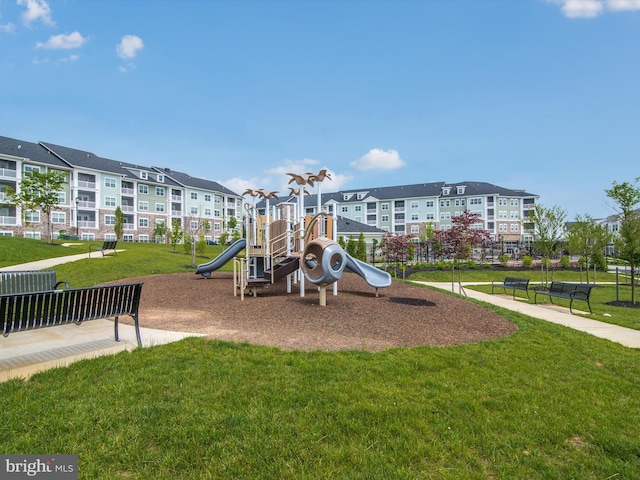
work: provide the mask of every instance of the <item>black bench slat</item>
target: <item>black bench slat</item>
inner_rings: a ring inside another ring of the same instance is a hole
[[[118,325],[120,316],[127,315],[133,318],[138,346],[142,346],[139,328],[138,312],[143,283],[124,284],[42,292],[35,292],[0,295],[0,320],[3,324],[2,331],[5,337],[12,333],[68,324],[74,324],[79,325],[86,321],[105,318],[114,318],[114,332],[115,340],[119,341]]]
[[[525,278],[515,277],[511,277],[507,276],[503,282],[492,282],[492,293],[493,295],[495,287],[502,288],[505,294],[507,289],[513,289],[513,297],[515,300],[515,294],[517,290],[523,291],[527,294],[527,298],[530,299],[528,288],[529,283],[531,279]]]
[[[22,271],[0,271],[0,294],[12,294],[55,290],[62,286],[69,289],[69,283],[66,281],[57,281],[55,270],[24,270]]]
[[[553,298],[561,298],[570,300],[570,311],[572,314],[572,305],[574,300],[586,301],[590,313],[593,313],[590,304],[590,294],[595,285],[589,284],[581,284],[562,282],[557,282],[553,281],[549,287],[543,286],[534,287],[534,303],[537,303],[537,295],[545,295],[549,297],[551,303],[553,304]]]

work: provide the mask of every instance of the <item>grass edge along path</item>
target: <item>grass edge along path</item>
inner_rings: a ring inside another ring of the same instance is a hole
[[[77,453],[80,459],[80,478],[328,478],[565,479],[640,478],[640,353],[604,340],[488,305],[517,324],[520,330],[511,337],[456,347],[423,347],[377,352],[306,352],[196,339],[85,361],[36,375],[28,381],[12,380],[0,385],[4,406],[0,434],[0,451],[11,453]]]

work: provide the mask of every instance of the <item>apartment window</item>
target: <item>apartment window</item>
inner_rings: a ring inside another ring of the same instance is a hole
[[[52,212],[51,215],[51,220],[53,224],[65,224],[66,222],[66,213],[62,212]]]
[[[221,214],[220,210],[216,209],[214,209],[214,217],[220,217],[221,215]]]
[[[27,238],[39,240],[41,239],[41,233],[39,232],[25,232],[24,234],[24,238]]]
[[[347,206],[343,206],[342,205],[341,210],[343,213],[347,213],[349,211],[349,207]]]
[[[58,202],[61,204],[65,204],[66,202],[66,192],[58,192]]]
[[[425,205],[426,205],[427,208],[430,208],[434,207],[434,201],[432,200],[427,200]]]
[[[212,210],[210,208],[206,208],[205,211],[205,216],[211,216]]]
[[[515,198],[511,198],[513,199],[510,199],[510,205],[513,206],[519,206],[519,199]]]
[[[211,202],[211,195],[209,194],[205,194],[204,196],[204,200],[207,202]]]
[[[444,200],[440,200],[440,207],[444,207],[445,206],[445,202]]]
[[[123,242],[133,242],[134,239],[133,234],[124,234],[123,237]]]
[[[193,200],[197,200],[198,198],[198,194],[195,192],[191,192],[190,194],[190,198]]]
[[[191,207],[190,210],[191,215],[197,215],[198,213],[198,208],[196,207]]]
[[[507,211],[499,211],[498,214],[498,218],[500,219],[504,219],[508,218],[507,215]]]
[[[464,194],[465,190],[466,187],[464,186],[458,186],[457,189],[457,194],[461,194],[460,195]]]
[[[517,224],[511,224],[510,227],[510,231],[513,232],[518,232],[519,230],[519,225]]]
[[[361,212],[362,210],[362,206],[360,205],[356,205],[354,210],[356,211],[354,212]]]
[[[163,187],[157,187],[156,186],[155,191],[156,196],[163,197],[165,196],[165,188]]]
[[[141,243],[149,243],[149,235],[147,234],[141,234],[143,235],[139,235],[138,240]]]
[[[507,232],[507,224],[501,223],[499,225],[499,231],[502,232]]]
[[[357,198],[359,200],[363,199],[366,195],[365,193],[357,193],[356,199]]]
[[[389,222],[389,215],[381,215],[381,221],[385,223]]]
[[[434,213],[427,213],[426,216],[426,220],[434,220],[435,218]]]
[[[105,215],[104,218],[104,224],[110,226],[115,225],[116,221],[116,219],[115,215]]]
[[[413,208],[418,208],[419,206],[419,202],[417,201],[412,201],[410,205],[412,209]]]
[[[139,227],[144,228],[148,227],[149,224],[148,219],[149,218],[139,218]]]
[[[511,211],[510,214],[510,219],[518,219],[519,217],[519,212],[517,211]]]
[[[482,198],[470,198],[469,200],[469,204],[472,205],[481,205],[482,203]]]
[[[105,177],[104,182],[104,186],[108,188],[115,188],[116,186],[116,179],[111,177]]]
[[[412,213],[414,214],[411,214],[411,220],[414,221],[418,221],[419,217],[420,216],[416,213]]]
[[[389,210],[389,205],[388,203],[385,203],[381,204],[381,210]]]
[[[145,171],[141,171],[140,174],[140,178],[146,180],[148,179],[148,173]]]
[[[138,208],[139,211],[148,211],[149,209],[149,203],[146,201],[139,201]]]
[[[160,213],[165,212],[165,204],[163,203],[155,203],[155,211]]]
[[[155,224],[157,225],[161,225],[165,224],[165,220],[163,219],[155,219]]]
[[[214,199],[214,203],[221,203],[221,197],[219,196],[215,196]]]
[[[197,230],[199,226],[198,221],[196,221],[192,220],[191,222],[190,220],[190,228],[193,230]]]
[[[219,232],[221,229],[221,224],[217,222],[214,222],[214,232]]]
[[[418,234],[419,232],[419,225],[411,225],[410,230],[411,233],[414,234]]]
[[[36,166],[26,165],[24,165],[23,169],[25,173],[31,172],[33,171],[40,172],[40,167]]]
[[[139,194],[143,194],[144,195],[148,194],[148,185],[143,184],[139,184],[138,186],[138,190]]]
[[[164,175],[160,174],[157,177],[157,181],[160,183],[164,183],[165,179]]]
[[[498,205],[501,206],[505,206],[509,203],[508,202],[507,198],[502,198],[502,197],[498,199]]]
[[[451,190],[451,187],[443,187],[442,189],[443,195],[449,195]]]
[[[108,196],[104,198],[104,206],[107,207],[115,207],[116,205],[116,199],[117,198]]]
[[[30,211],[26,213],[26,221],[28,222],[35,223],[39,223],[40,221],[40,212],[38,211]]]

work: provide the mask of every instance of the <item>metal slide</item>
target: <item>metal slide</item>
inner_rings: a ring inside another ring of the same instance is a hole
[[[232,259],[246,247],[246,239],[239,239],[231,245],[219,255],[208,263],[199,264],[195,272],[196,274],[200,274],[204,277],[209,277],[212,272],[220,268]]]
[[[348,254],[346,254],[347,260],[346,268],[359,275],[371,286],[377,288],[383,288],[388,287],[392,284],[392,279],[390,274],[371,265],[354,258]]]

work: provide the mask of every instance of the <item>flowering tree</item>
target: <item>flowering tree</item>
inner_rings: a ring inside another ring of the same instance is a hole
[[[458,264],[460,260],[470,259],[472,248],[476,245],[480,244],[488,238],[489,232],[483,229],[473,228],[472,225],[481,224],[480,215],[475,213],[471,213],[466,209],[461,215],[452,217],[452,227],[448,230],[437,230],[434,236],[434,240],[440,244],[441,253],[454,256],[454,264]]]
[[[388,263],[393,263],[404,264],[408,258],[412,255],[414,246],[412,242],[412,235],[399,235],[391,233],[385,233],[379,247],[385,259]]]

